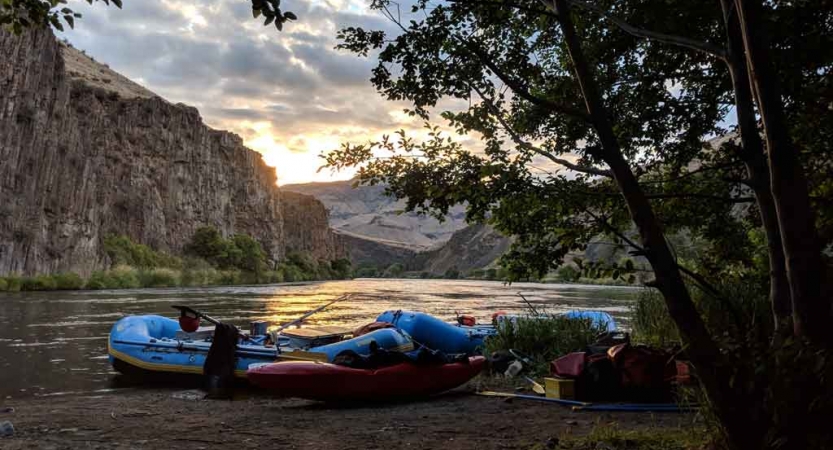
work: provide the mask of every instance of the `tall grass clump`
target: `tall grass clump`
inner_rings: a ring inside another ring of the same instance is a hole
[[[175,287],[180,285],[180,274],[179,272],[169,268],[155,268],[139,271],[138,276],[138,280],[141,287]]]
[[[537,374],[545,374],[549,372],[549,365],[551,361],[572,352],[581,351],[591,344],[595,342],[600,334],[606,331],[606,327],[601,324],[595,324],[591,319],[573,319],[551,314],[541,314],[534,316],[519,317],[515,320],[502,320],[496,326],[496,333],[485,340],[485,350],[488,355],[498,351],[514,350],[530,358],[533,362],[532,371]]]
[[[83,278],[79,275],[75,273],[67,272],[69,273],[59,273],[52,276],[55,282],[56,288],[59,290],[75,290],[82,289],[85,285]]]
[[[658,347],[665,347],[680,342],[680,337],[676,326],[669,315],[662,295],[655,290],[645,289],[639,295],[636,302],[632,307],[630,312],[631,318],[631,334],[634,341],[645,344]]]
[[[40,275],[38,276],[22,278],[22,283],[21,290],[26,291],[34,291],[57,290],[57,284],[54,278],[48,275]]]

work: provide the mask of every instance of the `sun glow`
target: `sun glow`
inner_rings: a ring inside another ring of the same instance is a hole
[[[319,155],[339,147],[339,140],[335,137],[319,135],[311,135],[297,136],[290,138],[287,145],[278,141],[271,132],[271,128],[268,123],[257,124],[253,129],[258,134],[254,138],[246,141],[246,145],[262,154],[265,163],[276,169],[278,180],[278,185],[313,182],[322,182],[351,179],[356,170],[347,170],[336,173],[332,173],[329,169],[318,169],[322,166],[323,160]]]

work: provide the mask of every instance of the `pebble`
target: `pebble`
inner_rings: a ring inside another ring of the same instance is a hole
[[[14,413],[15,411],[16,410],[12,407],[3,407],[5,408],[0,408],[0,413]]]
[[[192,401],[197,401],[202,399],[206,396],[202,391],[196,390],[188,390],[184,391],[176,392],[171,395],[172,398],[177,399]]]
[[[9,437],[14,435],[15,431],[13,424],[9,421],[2,421],[4,422],[0,422],[0,437]]]

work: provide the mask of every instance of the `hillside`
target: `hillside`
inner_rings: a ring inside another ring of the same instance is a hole
[[[330,215],[330,224],[337,232],[350,235],[357,238],[370,240],[418,251],[422,251],[438,247],[450,239],[454,232],[466,227],[464,207],[455,207],[443,223],[433,218],[410,213],[400,213],[404,207],[404,202],[385,196],[383,186],[360,186],[353,189],[351,181],[335,181],[337,182],[284,185],[281,189],[314,196],[326,206]]]
[[[272,262],[281,260],[291,250],[305,251],[315,258],[333,259],[344,253],[341,242],[328,228],[326,208],[311,196],[283,193],[277,188],[275,170],[265,164],[260,154],[244,146],[240,136],[205,126],[196,108],[169,102],[55,39],[50,29],[40,29],[15,36],[0,30],[0,225],[0,273],[37,274],[70,271],[85,275],[109,265],[101,243],[108,234],[124,234],[155,249],[177,254],[199,226],[213,225],[225,236],[243,232],[258,239]]]

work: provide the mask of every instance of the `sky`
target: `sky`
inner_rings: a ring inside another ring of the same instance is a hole
[[[354,173],[350,171],[333,174],[327,169],[318,172],[322,160],[319,155],[344,143],[363,143],[403,128],[417,136],[423,135],[421,122],[401,113],[407,104],[386,101],[369,82],[375,60],[335,49],[337,30],[347,26],[360,26],[366,29],[383,29],[395,34],[394,26],[380,14],[367,8],[369,0],[285,0],[282,6],[296,14],[300,20],[290,23],[280,32],[253,19],[250,0],[124,0],[122,10],[99,2],[90,7],[84,0],[70,0],[69,6],[83,15],[73,30],[57,34],[96,59],[174,103],[180,102],[197,107],[208,126],[235,132],[243,138],[246,145],[262,154],[266,163],[276,168],[279,184],[350,179]],[[476,145],[477,138],[457,137],[458,142]],[[452,102],[439,107],[443,109],[456,109]]]

